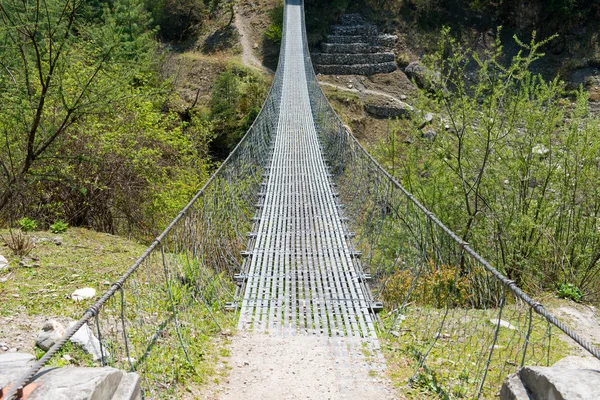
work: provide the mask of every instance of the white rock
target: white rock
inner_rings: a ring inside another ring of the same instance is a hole
[[[498,325],[501,327],[506,328],[512,330],[516,330],[517,328],[508,322],[500,319],[490,319],[490,322],[494,325]]]
[[[102,353],[100,349],[100,342],[93,334],[90,328],[87,324],[84,324],[70,339],[71,342],[79,345],[89,354],[93,356],[94,361],[98,360],[102,357]],[[105,359],[110,356],[106,348],[103,348],[103,352]],[[68,330],[77,323],[72,321],[68,326]]]
[[[532,150],[532,153],[541,155],[545,155],[549,153],[551,151],[542,144],[537,144],[539,145],[535,145]]]
[[[87,299],[93,298],[96,294],[96,290],[92,288],[85,288],[81,289],[78,289],[73,292],[71,296],[72,299],[76,301],[81,301]]]
[[[4,256],[0,255],[0,272],[8,268],[9,264],[7,259]]]
[[[41,330],[38,334],[36,338],[36,345],[41,349],[45,351],[49,350],[65,333],[65,330],[62,324],[55,320],[48,320],[43,326]]]

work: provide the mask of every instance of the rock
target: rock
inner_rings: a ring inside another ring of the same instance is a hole
[[[100,360],[102,357],[101,346],[100,342],[93,334],[90,328],[86,323],[73,335],[70,340],[73,343],[80,345],[87,353],[92,355],[94,360]],[[110,356],[110,355],[105,347],[102,349],[105,359]],[[68,329],[71,329],[77,322],[72,322],[68,325]]]
[[[488,320],[494,325],[498,325],[501,327],[506,328],[512,330],[516,330],[517,328],[508,322],[500,319],[492,319]]]
[[[347,65],[343,64],[329,65],[322,65],[314,64],[315,72],[319,74],[330,75],[334,74],[343,75],[371,75],[385,73],[391,73],[397,69],[396,62],[385,62],[387,63],[367,64]]]
[[[43,326],[41,330],[38,334],[36,338],[36,345],[41,349],[45,351],[49,350],[65,333],[65,329],[58,321],[54,320],[48,320]]]
[[[368,96],[364,101],[364,108],[366,112],[377,118],[406,118],[410,117],[413,111],[413,107],[401,101],[381,96]]]
[[[533,400],[528,393],[526,388],[520,378],[517,372],[508,376],[503,383],[500,393],[500,400]]]
[[[72,361],[73,359],[70,355],[66,354],[62,356],[62,359],[68,362]]]
[[[96,290],[92,288],[84,288],[82,289],[78,289],[74,291],[71,295],[71,298],[76,301],[81,301],[92,298],[96,295]]]
[[[8,269],[9,265],[8,261],[4,256],[0,255],[0,272],[1,272],[6,269]]]
[[[0,354],[0,369],[8,369],[27,368],[33,364],[36,360],[35,356],[27,353],[12,352],[13,353]],[[0,384],[0,389],[2,386]]]
[[[24,268],[29,268],[33,267],[33,260],[30,258],[26,257],[22,259],[21,260],[18,265]]]
[[[117,389],[125,372],[112,368],[105,368],[63,368],[55,369],[36,380],[39,386],[32,394],[29,398],[32,400],[43,399],[63,400],[72,399],[84,400],[85,399],[112,399],[114,393]]]
[[[594,357],[584,357],[572,356],[568,356],[563,358],[551,366],[554,368],[567,369],[586,369],[600,371],[600,360]]]
[[[395,62],[395,57],[394,53],[383,53],[373,54],[369,53],[363,54],[340,54],[336,53],[332,54],[322,53],[313,53],[310,58],[314,64],[321,65],[350,65],[373,64],[392,62]]]
[[[524,367],[519,371],[519,375],[524,385],[535,399],[566,399],[597,400],[599,393],[598,388],[600,388],[600,371],[580,369],[575,370],[550,367]]]
[[[535,145],[532,149],[532,153],[535,154],[537,154],[541,156],[545,156],[546,155],[551,151],[542,144],[537,144],[539,145]]]
[[[417,85],[423,88],[430,88],[431,84],[436,84],[440,78],[439,73],[435,73],[424,66],[417,61],[409,63],[405,68],[404,71],[408,78],[414,80]]]
[[[63,241],[61,237],[57,237],[53,239],[53,243],[58,246],[62,245],[63,243]]]
[[[433,141],[436,137],[437,136],[437,132],[435,130],[431,129],[430,129],[423,133],[423,137],[429,140],[429,141]]]
[[[5,351],[5,352],[9,350],[9,346],[5,343],[0,343],[0,349],[1,351]]]
[[[401,95],[400,96],[400,100],[406,100],[407,98],[407,96],[403,94]]]

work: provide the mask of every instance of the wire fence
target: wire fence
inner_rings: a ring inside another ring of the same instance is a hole
[[[324,95],[313,72],[304,30],[304,57],[313,114],[324,152],[351,225],[356,233],[355,244],[362,252],[363,267],[370,275],[376,298],[384,299],[390,316],[385,319],[387,332],[396,337],[407,366],[406,378],[414,386],[424,386],[437,395],[488,398],[497,394],[500,382],[521,365],[548,365],[563,353],[564,347],[557,334],[560,330],[599,359],[600,352],[568,328],[496,270],[420,204],[370,156],[339,119]],[[246,235],[252,229],[263,173],[272,153],[272,140],[277,129],[285,60],[283,51],[271,90],[261,112],[238,146],[199,192],[137,261],[13,387],[5,398],[11,399],[49,362],[79,329],[86,326],[96,335],[102,364],[141,373],[145,398],[169,397],[182,377],[197,373],[192,368],[204,355],[210,339],[231,323],[236,314],[226,312],[227,302],[236,300],[236,287],[232,278],[242,265],[242,253],[248,242]],[[286,4],[300,4],[300,0],[286,0]]]

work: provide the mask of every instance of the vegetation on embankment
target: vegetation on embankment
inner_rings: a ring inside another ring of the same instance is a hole
[[[566,92],[564,83],[558,80],[547,81],[531,71],[531,64],[541,57],[540,48],[545,42],[519,43],[523,50],[505,67],[499,40],[491,51],[482,56],[463,46],[445,29],[436,52],[425,58],[429,69],[420,99],[414,104],[419,111],[411,121],[399,121],[382,142],[377,152],[380,159],[423,204],[496,267],[530,293],[560,290],[566,296],[569,283],[580,292],[575,300],[598,302],[600,277],[600,231],[599,204],[600,121],[589,112],[586,95],[584,91]]]
[[[235,37],[210,34],[230,27],[232,1],[145,2],[141,0],[85,2],[74,0],[39,0],[26,3],[8,0],[0,8],[0,91],[0,136],[0,223],[5,226],[24,216],[36,219],[43,228],[60,219],[74,226],[85,226],[107,232],[154,236],[193,195],[207,178],[215,163],[224,158],[256,115],[266,94],[268,82],[255,72],[228,62],[235,52],[231,45],[223,50],[212,42],[235,41]],[[191,83],[208,76],[211,81],[198,84],[190,100],[186,98],[179,75],[187,71],[178,59],[194,52],[197,39],[212,46],[197,45],[215,57],[194,64],[207,67],[202,77],[191,76]],[[211,100],[211,84],[216,80],[212,99],[227,98],[227,103]],[[156,38],[178,40],[166,46]]]

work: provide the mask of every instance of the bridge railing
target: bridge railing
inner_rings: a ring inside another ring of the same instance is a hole
[[[322,91],[312,68],[305,32],[305,60],[311,103],[324,154],[355,234],[355,244],[362,253],[363,268],[370,276],[375,298],[383,300],[387,311],[384,322],[390,341],[399,364],[406,366],[402,372],[408,383],[417,390],[425,390],[441,396],[487,398],[497,396],[502,380],[523,365],[549,365],[568,354],[573,347],[580,347],[600,359],[600,351],[548,312],[542,304],[533,299],[497,270],[424,207],[395,179],[383,169],[350,132],[335,112]]]
[[[254,223],[255,205],[258,201],[262,176],[272,152],[271,143],[277,128],[283,80],[283,69],[279,68],[262,109],[249,130],[234,150],[188,204],[135,262],[83,315],[50,350],[23,375],[6,395],[5,400],[20,396],[24,388],[51,360],[59,357],[64,346],[78,332],[91,334],[88,345],[92,348],[98,363],[140,373],[145,398],[170,398],[178,383],[196,373],[194,369],[206,355],[211,345],[209,338],[234,325],[235,313],[226,312],[227,303],[235,299],[234,274],[240,271],[243,251],[248,241],[247,234]],[[280,66],[286,62],[282,51]]]

